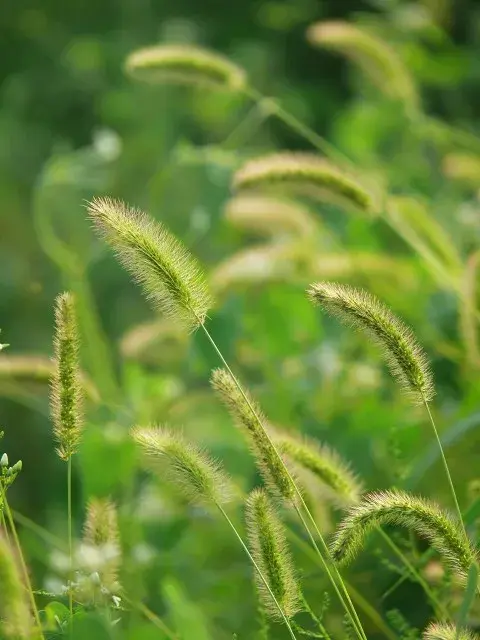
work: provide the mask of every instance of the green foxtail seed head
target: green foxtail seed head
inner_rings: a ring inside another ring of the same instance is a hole
[[[115,504],[108,499],[102,498],[94,498],[89,500],[85,522],[82,543],[82,547],[94,550],[96,556],[100,557],[100,563],[97,567],[101,584],[111,592],[119,591],[118,576],[121,560],[121,555],[117,511]]]
[[[444,623],[432,622],[425,630],[423,633],[423,640],[478,640],[478,636],[465,629],[458,629],[455,625],[448,623]]]
[[[315,46],[338,52],[356,63],[370,80],[386,95],[393,98],[402,100],[408,105],[414,107],[418,105],[418,98],[412,78],[400,57],[396,53],[385,41],[350,23],[341,21],[326,21],[311,25],[307,32],[307,39]]]
[[[305,436],[293,435],[274,431],[272,435],[273,441],[284,458],[288,467],[292,469],[302,485],[303,472],[307,472],[304,484],[320,484],[321,492],[337,506],[348,506],[359,502],[362,491],[362,485],[347,463],[339,456],[337,452],[313,439]]]
[[[135,427],[132,431],[132,437],[148,457],[153,469],[165,477],[193,503],[202,503],[207,506],[224,504],[232,498],[233,492],[231,481],[219,463],[213,459],[202,449],[187,441],[181,436],[166,428],[151,428]]]
[[[226,220],[232,225],[240,229],[266,237],[275,237],[282,235],[301,237],[309,237],[317,235],[321,227],[315,218],[307,208],[293,201],[289,201],[285,199],[258,195],[239,195],[229,200],[226,205],[224,213]]]
[[[79,340],[75,310],[74,297],[69,293],[63,293],[57,297],[55,309],[54,368],[51,383],[51,407],[54,435],[58,445],[57,452],[62,459],[67,460],[77,451],[80,442],[83,423],[82,408],[83,396],[80,381],[79,356]]]
[[[265,491],[261,489],[256,489],[250,493],[246,501],[246,519],[249,544],[252,555],[260,569],[277,601],[288,619],[300,610],[301,594],[299,585],[288,546],[283,526],[278,515],[269,500]],[[255,577],[260,597],[266,613],[272,618],[280,619],[280,613],[272,597],[261,578],[256,572]]]
[[[196,260],[170,232],[159,222],[155,221],[142,212],[128,207],[119,201],[108,198],[97,198],[89,206],[89,216],[98,232],[114,250],[118,259],[140,285],[149,300],[166,315],[192,329],[203,323],[211,304],[211,299],[202,273]]]
[[[0,357],[0,380],[17,381],[23,384],[48,384],[51,380],[55,373],[56,367],[56,363],[46,356],[21,354],[23,355],[12,354]],[[100,401],[99,392],[84,372],[79,372],[79,383],[86,397],[92,402],[97,403]]]
[[[257,188],[262,188],[268,186],[288,187],[309,186],[323,190],[364,211],[369,211],[373,208],[372,196],[359,182],[345,173],[326,159],[310,153],[284,153],[271,154],[248,161],[234,174],[233,185],[234,190]]]
[[[125,66],[127,73],[136,79],[156,84],[170,83],[191,84],[200,84],[205,86],[234,90],[242,90],[246,84],[246,75],[244,71],[225,57],[199,47],[182,45],[158,45],[137,50],[131,53],[126,60]]]
[[[38,640],[38,636],[34,630],[33,618],[30,609],[27,596],[28,592],[22,582],[16,560],[14,549],[10,547],[4,536],[0,534],[0,636],[5,639],[18,640]]]
[[[278,495],[288,500],[295,499],[295,487],[285,468],[279,455],[272,443],[265,429],[266,420],[258,406],[248,393],[244,393],[247,399],[245,399],[229,373],[223,369],[217,369],[212,372],[211,383],[213,388],[230,413],[235,423],[245,434],[251,450],[257,462],[258,467],[266,484]]]
[[[453,571],[464,579],[472,563],[477,562],[476,553],[472,545],[468,543],[461,528],[454,519],[435,504],[403,492],[395,491],[386,491],[367,494],[360,504],[351,508],[340,524],[331,544],[331,554],[338,563],[346,563],[354,558],[361,548],[367,535],[374,527],[389,524],[402,526],[427,539],[443,560]]]
[[[426,356],[417,342],[413,332],[384,305],[368,292],[337,283],[322,282],[311,285],[308,295],[312,302],[319,305],[345,323],[362,330],[383,349],[391,373],[398,381],[402,390],[416,403],[427,402],[431,400],[434,394],[433,380]]]

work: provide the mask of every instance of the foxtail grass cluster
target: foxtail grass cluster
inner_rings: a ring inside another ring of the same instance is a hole
[[[478,636],[466,629],[458,629],[455,625],[448,623],[441,623],[433,622],[427,627],[423,633],[423,640],[478,640]]]
[[[283,610],[287,618],[293,617],[301,608],[301,593],[300,588],[287,542],[283,526],[273,506],[270,502],[264,490],[256,489],[250,493],[246,501],[246,518],[250,550],[277,601]],[[257,574],[256,583],[264,609],[272,618],[279,619],[279,611],[265,585]]]
[[[338,563],[347,563],[355,557],[362,547],[369,532],[377,526],[389,524],[402,526],[427,539],[448,567],[465,580],[471,565],[477,562],[476,552],[471,543],[467,541],[459,523],[433,503],[400,491],[384,491],[369,494],[357,505],[350,509],[338,528],[331,545],[332,556]]]
[[[200,47],[185,45],[158,45],[144,48],[132,52],[128,57],[125,64],[126,72],[135,79],[153,83],[160,83],[199,84],[221,89],[240,90],[246,86],[246,75],[244,71],[225,57]]]
[[[290,187],[305,186],[323,190],[351,205],[365,211],[370,211],[373,206],[372,196],[360,183],[327,160],[314,154],[306,153],[284,153],[272,154],[247,161],[235,174],[233,180],[233,186],[234,190],[255,189],[271,186]]]
[[[114,250],[119,260],[141,286],[148,299],[168,317],[172,318],[190,328],[195,328],[203,323],[211,304],[210,294],[198,263],[166,228],[162,223],[156,222],[141,211],[128,207],[124,203],[108,198],[97,198],[89,206],[89,216],[98,232]]]
[[[434,394],[433,379],[425,353],[417,342],[413,332],[376,298],[367,292],[350,286],[327,282],[312,284],[307,294],[312,302],[319,305],[328,312],[345,323],[363,331],[381,347],[392,375],[399,383],[402,390],[416,403],[429,402]]]
[[[83,424],[82,406],[83,398],[80,376],[79,355],[79,340],[74,299],[70,293],[64,293],[57,297],[55,309],[55,332],[54,343],[55,357],[54,361],[55,365],[51,383],[51,405],[54,435],[57,442],[57,451],[62,460],[67,460],[77,452],[80,443]]]

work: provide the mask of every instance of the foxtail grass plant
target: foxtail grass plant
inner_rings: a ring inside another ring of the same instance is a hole
[[[418,343],[412,331],[384,305],[368,292],[337,283],[321,282],[312,285],[308,291],[308,296],[313,303],[321,306],[325,311],[338,318],[344,323],[362,331],[382,349],[388,366],[393,376],[399,384],[401,390],[416,404],[423,404],[427,412],[440,452],[445,472],[459,521],[468,543],[468,536],[464,527],[462,514],[443,447],[429,405],[435,393],[433,378],[426,355]]]
[[[51,406],[53,425],[53,431],[57,444],[57,452],[60,458],[67,462],[67,483],[68,539],[70,571],[69,580],[69,606],[71,619],[73,619],[73,595],[72,588],[73,564],[72,509],[72,457],[78,450],[80,444],[83,426],[83,414],[82,410],[83,398],[80,380],[79,351],[79,341],[74,298],[70,293],[63,293],[56,299],[55,314],[54,359],[55,367],[51,383]]]
[[[257,413],[251,401],[226,361],[205,325],[205,320],[212,301],[202,273],[196,261],[163,225],[154,221],[141,212],[109,198],[94,200],[89,207],[89,216],[97,232],[110,244],[119,260],[142,287],[148,298],[169,317],[174,318],[188,329],[201,328],[225,369],[214,374],[218,380],[224,401],[250,434],[252,447],[255,452],[270,486],[274,486],[281,496],[291,501],[314,547],[321,558],[326,572],[359,638],[365,640],[365,634],[360,621],[336,566],[331,562],[327,546],[301,494],[266,430],[261,417]],[[305,512],[320,541],[322,552],[318,546],[301,509]]]
[[[453,624],[432,622],[425,630],[423,634],[423,640],[478,640],[478,635],[475,634],[466,629],[460,629]]]

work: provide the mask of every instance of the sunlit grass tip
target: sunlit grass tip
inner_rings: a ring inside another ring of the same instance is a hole
[[[336,505],[341,507],[359,503],[363,488],[362,484],[347,462],[342,459],[338,453],[328,446],[306,436],[287,434],[276,430],[271,434],[275,444],[283,456],[287,464],[298,477],[302,485],[302,471],[306,471],[308,479],[305,484],[316,483],[327,499]]]
[[[466,629],[459,629],[454,625],[450,623],[431,622],[422,634],[423,640],[478,640],[478,636]]]
[[[327,282],[312,284],[308,291],[308,295],[312,302],[319,305],[332,315],[337,317],[346,324],[361,330],[382,348],[392,375],[398,381],[402,391],[416,403],[427,402],[434,397],[434,384],[427,357],[417,341],[412,331],[382,303],[370,293],[350,286]]]
[[[343,21],[323,21],[310,26],[307,31],[307,40],[315,46],[338,52],[357,64],[364,73],[376,86],[381,92],[390,97],[404,100],[409,105],[415,107],[418,102],[417,92],[412,77],[404,63],[393,48],[382,39],[359,26]]]
[[[283,526],[278,515],[269,500],[265,491],[261,489],[255,489],[247,498],[245,512],[250,550],[277,601],[287,617],[290,618],[301,609],[301,591],[287,542]],[[280,619],[279,610],[266,586],[256,573],[255,577],[258,590],[265,611],[271,618]]]
[[[57,452],[62,459],[67,460],[77,452],[80,443],[83,425],[82,405],[83,399],[79,361],[79,339],[76,316],[74,297],[69,293],[63,293],[57,297],[55,307],[54,366],[51,383],[51,407],[54,435],[57,442]]]
[[[235,493],[230,479],[220,464],[201,448],[186,440],[180,435],[164,427],[134,427],[131,432],[134,441],[139,445],[155,472],[164,477],[192,503],[201,503],[207,506],[222,506],[232,499]]]
[[[125,64],[125,71],[135,79],[153,83],[165,83],[198,84],[234,90],[240,90],[246,86],[246,76],[245,71],[227,58],[219,54],[197,46],[169,44],[165,45],[156,45],[133,51],[127,58]]]
[[[280,152],[248,160],[233,176],[233,186],[234,190],[262,188],[272,186],[285,188],[303,186],[317,188],[341,198],[343,202],[365,211],[371,211],[374,206],[372,196],[362,184],[326,159],[311,153]]]
[[[354,558],[362,547],[369,532],[377,526],[389,524],[402,526],[427,539],[448,567],[464,580],[471,565],[477,561],[476,552],[471,543],[467,541],[459,523],[434,503],[401,491],[383,491],[367,494],[359,504],[350,508],[338,528],[330,547],[333,558],[340,563],[346,564]]]
[[[251,450],[257,462],[258,467],[267,486],[280,496],[291,501],[295,495],[295,487],[265,429],[266,420],[260,408],[248,392],[244,391],[245,397],[236,384],[229,372],[223,369],[216,369],[212,372],[211,383],[213,388],[230,413],[235,423],[246,436]]]
[[[34,629],[33,617],[29,605],[27,591],[20,576],[20,570],[17,565],[15,553],[3,535],[0,536],[0,636],[6,640],[37,640],[40,636]]]
[[[110,198],[96,198],[90,204],[88,210],[89,216],[98,232],[114,250],[118,259],[141,287],[149,300],[168,317],[172,318],[191,329],[198,327],[205,319],[212,302],[204,276],[197,261],[163,224],[152,219],[142,212]]]

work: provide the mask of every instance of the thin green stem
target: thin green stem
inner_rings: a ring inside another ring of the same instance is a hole
[[[122,597],[125,602],[133,608],[138,610],[146,619],[153,623],[156,627],[162,631],[169,640],[178,640],[178,636],[174,634],[160,617],[152,611],[145,605],[138,601],[134,601],[130,599],[124,594],[122,592]]]
[[[307,532],[308,536],[313,547],[321,560],[322,566],[330,580],[335,591],[340,600],[345,611],[351,620],[359,637],[367,640],[366,636],[353,604],[340,574],[334,563],[330,560],[331,565],[335,578],[333,575],[324,556],[320,551],[312,534],[310,528],[304,518],[302,513],[297,504],[294,503],[294,507],[301,522]],[[299,492],[302,505],[313,525],[327,558],[330,558],[329,550],[314,520],[312,515]],[[339,585],[343,592],[343,596],[340,592]]]
[[[15,543],[26,586],[28,591],[33,614],[35,619],[35,622],[38,628],[39,636],[42,640],[44,640],[44,636],[32,586],[30,578],[23,553],[16,528],[8,502],[5,491],[3,493],[3,501],[5,514]]]
[[[69,565],[69,606],[71,625],[71,629],[73,629],[73,593],[72,589],[73,579],[73,550],[72,527],[72,467],[71,456],[69,456],[67,464],[67,488],[68,532]]]
[[[342,579],[337,569],[331,560],[328,548],[304,500],[300,491],[292,477],[269,435],[236,377],[220,351],[213,338],[203,323],[197,318],[207,338],[238,389],[257,422],[265,434],[274,451],[297,494],[301,503],[313,525],[318,535],[327,558],[329,559],[345,595],[345,600],[340,593],[336,581],[328,568],[327,562],[321,553],[299,509],[294,505],[311,540],[315,548],[326,568],[327,574],[338,596],[358,635],[361,640],[367,640],[360,621],[346,589]],[[350,605],[352,611],[348,610]]]
[[[235,526],[225,511],[220,504],[216,503],[217,507],[231,528],[251,562],[272,598],[282,617],[289,631],[292,640],[297,640],[289,620],[285,614],[282,608],[269,585],[261,570],[237,530]]]
[[[331,640],[331,638],[325,627],[320,619],[313,611],[308,602],[302,593],[302,602],[305,610],[309,615],[313,621],[317,626],[322,635],[325,640]]]
[[[436,615],[440,617],[448,618],[449,614],[443,605],[438,599],[431,589],[426,581],[422,577],[415,567],[397,545],[392,540],[388,534],[378,525],[376,529],[391,549],[397,556],[405,566],[414,579],[418,582],[433,605],[436,609]]]
[[[466,539],[469,540],[463,520],[462,514],[457,497],[443,447],[428,403],[422,393],[424,404],[428,414],[440,452],[444,468],[457,513],[458,518],[464,532]]]

